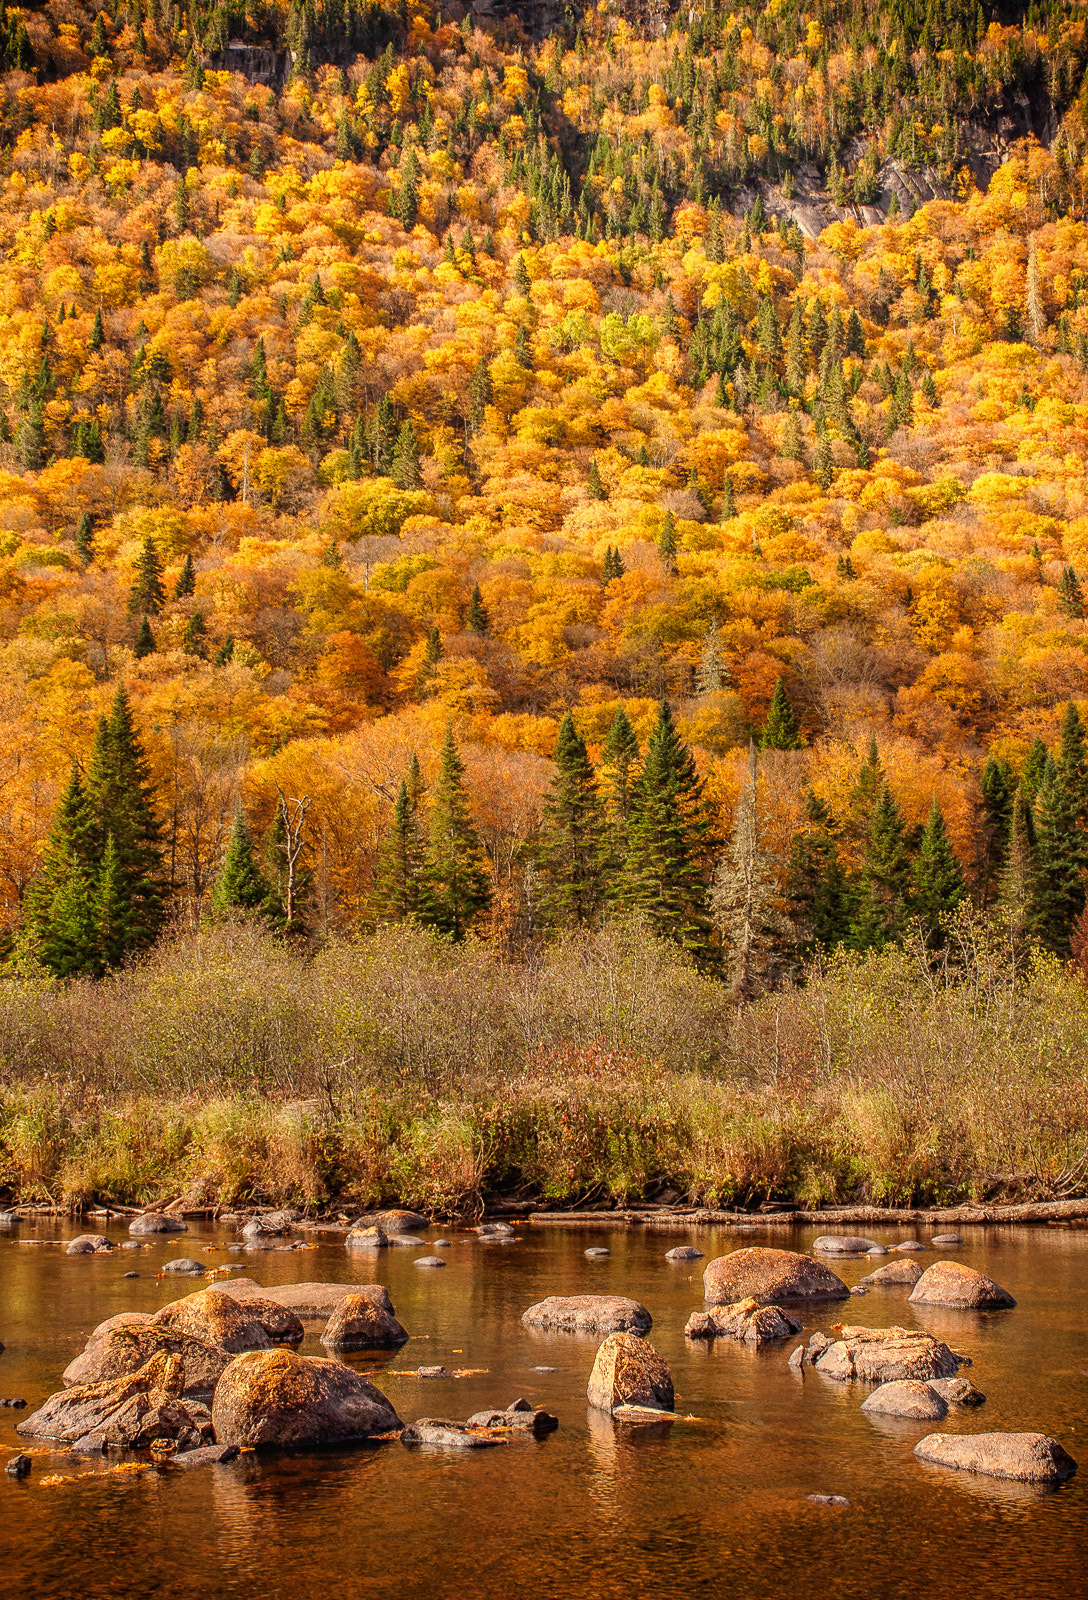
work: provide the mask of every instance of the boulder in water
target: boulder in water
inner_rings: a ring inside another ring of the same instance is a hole
[[[387,1248],[389,1242],[388,1237],[384,1230],[374,1227],[368,1227],[361,1229],[352,1229],[345,1237],[345,1248],[351,1251],[368,1251]]]
[[[613,1333],[604,1341],[597,1352],[587,1389],[589,1403],[593,1408],[612,1412],[617,1406],[633,1406],[671,1412],[674,1405],[674,1390],[670,1372],[666,1363],[647,1341],[630,1333]]]
[[[861,1285],[873,1287],[904,1286],[913,1287],[922,1276],[922,1270],[915,1261],[908,1260],[892,1261],[877,1269],[860,1280]]]
[[[204,1273],[206,1267],[191,1258],[175,1258],[163,1264],[162,1273],[172,1275],[196,1275]]]
[[[1057,1441],[1042,1433],[991,1432],[982,1434],[931,1434],[916,1444],[914,1453],[919,1459],[934,1464],[1025,1483],[1052,1484],[1064,1482],[1076,1473],[1077,1464]]]
[[[156,1439],[175,1439],[194,1446],[208,1442],[211,1432],[207,1409],[183,1398],[185,1375],[181,1356],[159,1351],[142,1368],[108,1381],[71,1387],[51,1396],[44,1405],[16,1429],[20,1434],[54,1439],[74,1444],[91,1436],[103,1447],[110,1444],[127,1448],[146,1448]]]
[[[435,1418],[420,1418],[403,1429],[400,1440],[406,1447],[423,1446],[442,1449],[462,1450],[492,1447],[508,1442],[505,1438],[465,1423]]]
[[[352,1368],[324,1358],[306,1357],[282,1348],[241,1354],[232,1360],[217,1384],[212,1405],[212,1419],[217,1443],[260,1448],[338,1443],[361,1439],[399,1428],[400,1424],[393,1407],[383,1394]]]
[[[74,1238],[67,1244],[65,1252],[68,1255],[108,1254],[113,1248],[112,1243],[107,1236],[100,1234],[84,1234]]]
[[[250,1279],[235,1279],[230,1282],[229,1293],[244,1303],[252,1297],[259,1297],[270,1302],[304,1320],[323,1320],[328,1318],[342,1300],[349,1295],[365,1295],[393,1315],[394,1307],[386,1289],[380,1284],[350,1284],[326,1282],[308,1282],[272,1285],[265,1288]]]
[[[187,1296],[168,1305],[155,1313],[147,1326],[149,1330],[159,1328],[170,1329],[199,1337],[231,1354],[251,1349],[269,1348],[272,1342],[266,1330],[257,1317],[252,1305],[244,1308],[240,1302],[221,1290],[210,1288]],[[300,1338],[303,1331],[299,1323]]]
[[[425,1231],[431,1226],[427,1218],[414,1211],[402,1209],[390,1209],[360,1216],[352,1225],[353,1231],[375,1228],[389,1235],[406,1235]]]
[[[129,1234],[136,1238],[147,1236],[184,1233],[188,1231],[187,1224],[180,1218],[155,1212],[145,1212],[133,1219],[129,1226]]]
[[[837,1381],[857,1380],[878,1384],[901,1380],[923,1380],[955,1376],[963,1359],[952,1352],[947,1345],[922,1332],[895,1327],[876,1329],[857,1326],[843,1326],[840,1331],[840,1337],[818,1356],[815,1363],[818,1372]]]
[[[644,1334],[652,1327],[652,1318],[644,1306],[631,1298],[609,1295],[578,1295],[574,1296],[552,1296],[532,1306],[523,1314],[522,1321],[527,1326],[555,1330],[594,1334],[609,1333],[625,1333]]]
[[[692,1245],[683,1245],[672,1248],[665,1253],[665,1260],[673,1262],[679,1262],[692,1261],[704,1258],[704,1252]]]
[[[976,1386],[967,1379],[960,1376],[930,1380],[930,1386],[946,1403],[950,1409],[974,1409],[985,1403],[986,1397]]]
[[[706,1312],[693,1312],[685,1328],[685,1335],[690,1339],[727,1337],[758,1346],[779,1340],[801,1331],[802,1324],[781,1307],[761,1305],[756,1299],[750,1298],[734,1305],[710,1307]]]
[[[826,1300],[849,1297],[847,1285],[823,1263],[796,1252],[758,1247],[746,1247],[711,1261],[703,1272],[704,1298],[711,1303],[726,1305],[752,1298],[765,1305],[794,1300]]]
[[[156,1358],[176,1357],[183,1375],[180,1393],[190,1396],[208,1395],[212,1392],[231,1359],[230,1353],[197,1334],[162,1326],[151,1328],[150,1320],[142,1326],[113,1326],[101,1337],[92,1337],[85,1350],[70,1363],[62,1375],[62,1382],[71,1387],[116,1383],[144,1369]]]
[[[1010,1293],[984,1274],[959,1262],[945,1260],[935,1263],[924,1272],[910,1295],[910,1303],[977,1310],[1015,1308],[1016,1302]]]
[[[342,1299],[329,1319],[321,1336],[321,1343],[330,1349],[349,1351],[379,1348],[392,1348],[407,1342],[409,1336],[397,1319],[373,1300],[363,1295],[350,1295]]]
[[[882,1251],[883,1247],[869,1239],[858,1236],[821,1235],[813,1241],[812,1249],[819,1253],[849,1256],[866,1254],[872,1251]]]
[[[948,1409],[947,1403],[927,1382],[915,1380],[896,1380],[881,1385],[871,1393],[863,1403],[861,1409],[866,1412],[912,1420],[928,1421],[941,1420],[946,1416]]]

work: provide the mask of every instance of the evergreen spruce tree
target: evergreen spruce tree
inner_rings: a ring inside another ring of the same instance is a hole
[[[100,307],[96,310],[88,345],[93,353],[100,350],[104,341],[104,331]]]
[[[161,930],[165,917],[166,884],[162,874],[162,854],[150,767],[136,732],[127,696],[122,685],[118,689],[108,718],[101,718],[84,781],[93,861],[100,867],[111,834],[116,854],[120,888],[126,904],[128,920],[126,952],[150,945]]]
[[[941,809],[934,798],[914,863],[912,904],[914,912],[930,936],[939,940],[942,936],[942,919],[952,913],[963,901],[966,895],[966,886],[963,873],[952,849]]]
[[[142,659],[156,652],[156,641],[147,615],[145,614],[142,619],[133,651],[137,660]]]
[[[1067,565],[1063,570],[1058,588],[1059,600],[1059,609],[1067,616],[1077,619],[1083,619],[1085,615],[1085,604],[1081,585],[1072,566]]]
[[[225,918],[235,911],[252,912],[268,912],[272,899],[272,888],[258,864],[255,845],[244,808],[239,805],[235,812],[228,846],[211,897],[211,912],[214,919]]]
[[[857,844],[863,844],[868,836],[872,812],[886,786],[886,772],[880,759],[876,739],[871,737],[865,760],[859,770],[854,789],[851,794],[847,813],[846,830],[850,838]]]
[[[489,614],[483,600],[479,586],[477,583],[473,589],[466,615],[466,625],[469,630],[481,636],[486,636],[490,630],[490,621]]]
[[[213,665],[221,667],[230,664],[233,658],[235,646],[233,635],[228,635],[215,655]]]
[[[737,510],[734,491],[730,474],[725,474],[723,481],[721,513],[720,519],[723,525],[737,516]]]
[[[491,901],[490,883],[476,831],[473,825],[464,784],[464,769],[453,735],[452,726],[448,722],[431,812],[425,878],[425,906],[422,919],[457,941],[463,939],[480,916],[489,909]]]
[[[1038,935],[1049,948],[1061,954],[1068,953],[1070,930],[1085,905],[1084,875],[1088,862],[1084,833],[1078,828],[1076,806],[1058,766],[1053,764],[1037,794],[1034,810],[1036,845],[1035,863],[1038,882],[1036,900]]]
[[[399,787],[391,825],[381,844],[377,865],[374,903],[376,915],[382,921],[403,921],[419,913],[424,905],[426,846],[407,781],[402,781]]]
[[[162,582],[162,567],[153,540],[147,537],[137,567],[128,603],[129,613],[133,615],[157,615],[162,609],[166,597]]]
[[[1049,760],[1049,753],[1042,739],[1037,736],[1028,752],[1021,774],[1021,783],[1026,801],[1030,806],[1034,806],[1036,797],[1045,779]]]
[[[803,746],[799,726],[781,677],[776,683],[767,717],[760,739],[760,748],[766,750],[798,750]]]
[[[413,752],[410,761],[406,783],[409,802],[414,813],[418,814],[426,788],[423,778],[417,753]]]
[[[677,546],[675,517],[671,511],[666,511],[664,521],[658,539],[658,549],[667,571],[676,574],[676,564]]]
[[[81,516],[76,530],[75,539],[76,554],[81,566],[85,568],[90,565],[94,557],[93,526],[92,517],[85,511]]]
[[[555,769],[551,784],[542,804],[540,831],[535,858],[542,882],[542,906],[546,920],[554,927],[589,926],[595,921],[604,897],[605,820],[594,769],[585,745],[568,711],[561,724],[554,759]]]
[[[1032,809],[1021,784],[1013,798],[1006,855],[998,880],[998,904],[1012,932],[1023,937],[1031,937],[1037,932],[1039,921],[1039,881],[1036,857],[1036,840]]]
[[[175,586],[174,599],[179,600],[193,595],[195,591],[195,573],[191,554],[187,554]]]
[[[981,902],[984,908],[995,892],[1007,851],[1013,801],[1017,786],[1012,770],[1007,763],[991,756],[987,760],[980,779],[982,801],[977,859],[977,878]]]
[[[793,836],[787,869],[786,886],[789,919],[797,953],[803,960],[819,948],[833,948],[845,942],[852,918],[853,900],[836,841],[831,831],[832,818],[829,808],[809,790],[806,796],[805,809],[806,826]]]
[[[905,930],[910,912],[911,863],[903,817],[886,784],[870,816],[869,832],[861,875],[857,906],[850,931],[850,943],[857,950],[878,949],[900,937]]]
[[[78,764],[73,762],[68,783],[54,818],[40,870],[28,888],[23,909],[28,940],[41,963],[57,977],[95,974],[99,967],[98,944],[95,926],[92,882],[97,868],[93,824],[89,814]]]
[[[690,750],[677,733],[668,703],[662,700],[641,773],[632,788],[628,826],[628,852],[622,893],[624,906],[645,915],[656,934],[674,940],[701,961],[707,962],[709,931],[707,869],[709,823],[703,797],[703,786]]]
[[[401,426],[398,432],[391,462],[391,476],[398,487],[405,490],[415,490],[421,488],[423,482],[420,461],[420,449],[414,424],[409,418]]]
[[[95,937],[96,970],[103,971],[120,965],[132,944],[131,911],[119,857],[112,834],[109,834],[93,894],[93,922]]]
[[[422,697],[428,694],[435,670],[444,653],[441,637],[436,624],[430,629],[426,638],[423,657],[416,682],[417,694]]]
[[[601,481],[596,456],[592,456],[590,464],[587,487],[590,497],[595,500],[602,501],[608,497]]]

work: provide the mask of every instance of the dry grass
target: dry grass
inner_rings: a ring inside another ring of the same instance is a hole
[[[667,1183],[704,1202],[869,1200],[889,1204],[988,1196],[1042,1196],[1082,1190],[1088,1153],[1088,1004],[1076,977],[965,918],[940,968],[921,950],[832,963],[802,986],[738,1011],[722,989],[639,929],[619,926],[554,947],[534,968],[505,967],[480,946],[453,948],[407,927],[331,946],[312,960],[244,924],[165,944],[147,963],[96,986],[11,979],[0,985],[0,1181],[15,1193],[77,1204],[92,1198],[138,1203],[177,1196],[199,1180],[218,1199],[348,1205],[397,1200],[441,1213],[471,1212],[488,1193],[518,1191],[562,1203],[602,1195],[634,1200]]]

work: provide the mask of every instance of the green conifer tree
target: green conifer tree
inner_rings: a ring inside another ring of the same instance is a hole
[[[480,636],[486,636],[490,630],[490,618],[478,584],[473,588],[466,614],[466,625],[469,630]]]
[[[944,819],[938,803],[934,798],[914,863],[912,904],[914,912],[930,937],[936,940],[942,939],[942,920],[956,910],[966,897],[966,884],[962,870],[952,849]]]
[[[1034,806],[1035,800],[1046,776],[1049,754],[1046,746],[1041,738],[1037,737],[1028,751],[1021,774],[1021,783],[1028,806]]]
[[[677,733],[668,703],[662,700],[641,773],[632,788],[628,826],[629,844],[622,895],[623,905],[646,916],[655,933],[674,940],[703,963],[709,960],[708,871],[708,822],[702,786],[691,751]]]
[[[675,574],[677,550],[676,523],[675,517],[671,511],[667,510],[658,539],[658,549],[667,572]]]
[[[587,486],[589,495],[593,500],[602,501],[608,498],[600,477],[596,456],[592,456],[590,463]]]
[[[179,600],[193,595],[195,591],[195,574],[191,552],[187,553],[175,586],[174,599]]]
[[[462,940],[491,904],[490,882],[476,830],[473,825],[464,782],[464,769],[453,735],[452,726],[448,722],[431,812],[425,879],[425,905],[421,919],[457,941]]]
[[[91,564],[94,556],[94,543],[92,518],[88,512],[84,512],[81,516],[76,530],[75,539],[76,554],[81,566],[85,568]]]
[[[149,535],[145,540],[143,549],[136,570],[128,602],[128,610],[131,615],[157,615],[162,609],[165,598],[165,591],[162,582],[162,566],[153,540]]]
[[[104,330],[100,308],[96,310],[89,341],[89,346],[92,352],[98,353],[104,342]]]
[[[585,745],[568,711],[560,726],[554,760],[555,772],[541,808],[541,826],[535,855],[542,885],[542,907],[546,920],[554,927],[589,926],[595,921],[604,898],[605,847],[605,820],[594,769]]]
[[[1036,857],[1036,839],[1032,809],[1021,784],[1013,797],[1006,854],[998,879],[998,904],[1011,931],[1022,937],[1033,937],[1038,930],[1040,909],[1039,900],[1040,885]]]
[[[853,898],[831,825],[833,821],[830,809],[809,790],[805,802],[806,826],[793,836],[787,869],[786,888],[788,911],[796,953],[803,960],[819,948],[834,948],[846,941],[853,913]]]
[[[398,432],[391,462],[391,475],[398,488],[405,490],[418,490],[423,485],[418,437],[413,421],[409,418],[401,426]]]
[[[762,750],[798,750],[803,746],[799,725],[786,691],[783,680],[778,678],[759,743]]]
[[[268,912],[273,904],[273,889],[258,864],[255,845],[244,808],[239,805],[235,812],[228,846],[212,892],[211,911],[213,919],[220,920],[236,912]]]
[[[121,964],[132,945],[131,912],[120,861],[114,840],[111,833],[107,838],[106,845],[92,897],[93,921],[95,940],[95,969],[102,972]]]
[[[127,909],[127,951],[142,948],[152,943],[164,924],[167,887],[163,877],[161,844],[150,767],[137,734],[124,686],[118,687],[109,716],[100,720],[84,782],[87,810],[91,822],[92,858],[100,869],[109,836],[113,837],[120,887]]]
[[[142,619],[133,651],[137,660],[142,659],[156,652],[156,641],[147,615],[145,614]]]
[[[858,902],[850,931],[850,943],[857,950],[878,949],[903,936],[910,913],[911,862],[903,816],[886,784],[871,813],[868,837],[859,886]]]
[[[383,921],[402,921],[419,914],[424,907],[427,886],[425,880],[426,846],[407,781],[402,781],[399,787],[391,825],[381,844],[377,863],[374,904],[376,916]]]

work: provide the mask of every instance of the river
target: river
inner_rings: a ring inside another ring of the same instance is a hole
[[[482,1244],[472,1232],[446,1228],[448,1268],[416,1270],[410,1249],[352,1257],[336,1242],[305,1250],[226,1254],[232,1236],[208,1226],[131,1253],[68,1258],[55,1243],[79,1228],[23,1222],[0,1236],[0,1396],[26,1398],[28,1410],[0,1409],[0,1462],[27,1446],[14,1429],[51,1391],[92,1327],[118,1310],[150,1310],[204,1285],[202,1279],[157,1277],[164,1260],[187,1254],[212,1263],[244,1260],[246,1273],[263,1284],[309,1280],[384,1282],[413,1341],[391,1357],[350,1357],[388,1393],[404,1421],[421,1415],[459,1417],[524,1396],[558,1415],[560,1429],[547,1438],[462,1454],[427,1453],[391,1443],[284,1457],[245,1454],[229,1467],[124,1473],[58,1452],[36,1456],[29,1480],[0,1479],[0,1549],[12,1596],[278,1600],[382,1596],[394,1600],[515,1600],[623,1600],[652,1596],[851,1600],[1088,1597],[1088,1233],[1059,1229],[965,1228],[957,1258],[988,1273],[1017,1297],[1017,1309],[988,1315],[908,1306],[906,1288],[889,1289],[802,1313],[806,1334],[841,1321],[925,1328],[974,1359],[968,1376],[988,1397],[986,1406],[930,1426],[868,1417],[859,1407],[868,1390],[788,1368],[795,1339],[756,1352],[729,1341],[690,1344],[682,1334],[689,1313],[701,1306],[701,1262],[670,1264],[663,1256],[673,1244],[694,1243],[710,1257],[752,1243],[805,1250],[819,1230],[521,1228],[514,1244]],[[528,1331],[520,1313],[547,1294],[631,1294],[653,1312],[652,1343],[671,1365],[682,1421],[641,1427],[587,1409],[585,1388],[598,1340]],[[1037,1430],[1058,1437],[1082,1470],[1053,1493],[920,1464],[912,1446],[934,1427],[942,1431]],[[437,1363],[471,1375],[427,1381],[404,1374]],[[881,1263],[865,1258],[835,1266],[849,1285]],[[866,1229],[883,1244],[940,1230]],[[849,1508],[813,1504],[812,1493],[846,1496]],[[325,1354],[310,1323],[303,1353]],[[585,1248],[608,1244],[611,1258],[586,1260]],[[79,1477],[50,1487],[46,1474]]]

